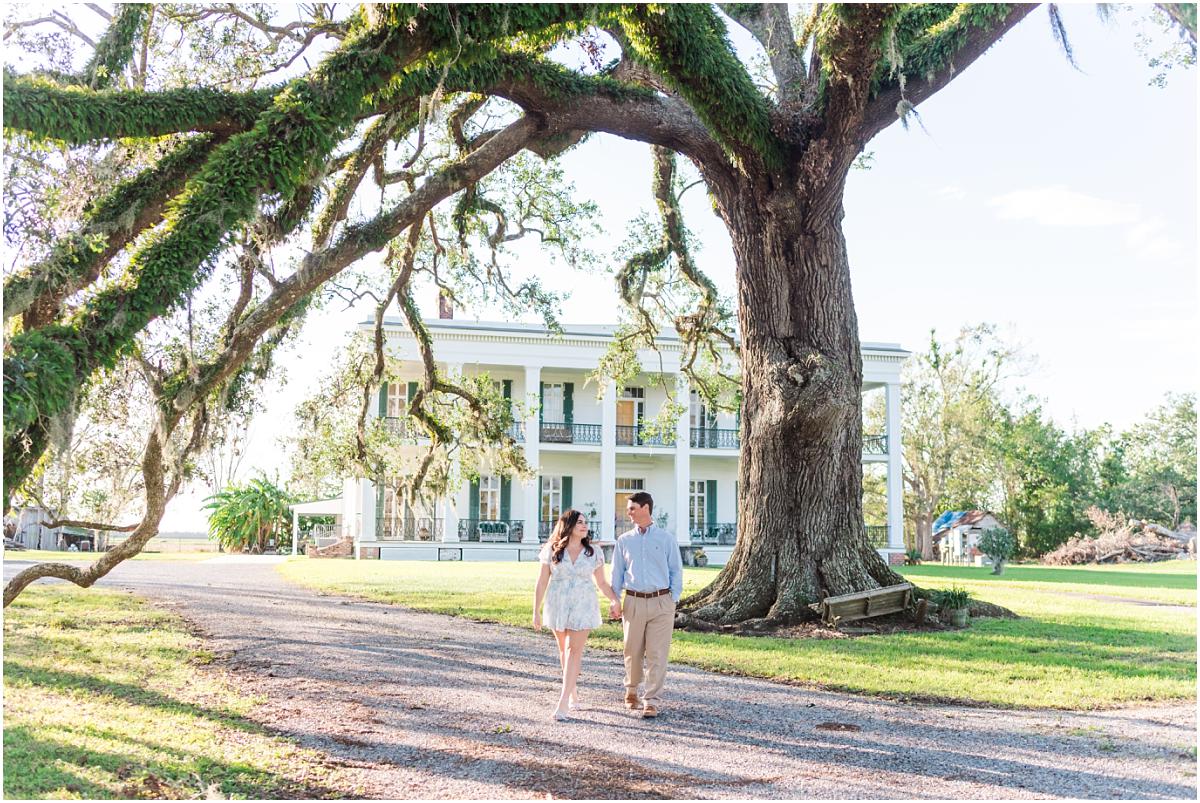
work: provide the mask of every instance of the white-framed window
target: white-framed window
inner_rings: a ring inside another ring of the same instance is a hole
[[[564,387],[562,383],[543,383],[542,398],[543,410],[542,421],[550,423],[561,423],[565,422],[564,403]]]
[[[634,406],[634,422],[640,422],[644,419],[645,399],[645,389],[641,387],[629,386],[624,386],[619,400],[626,401],[632,401]]]
[[[702,527],[706,524],[707,504],[707,482],[703,480],[690,480],[689,485],[689,508],[690,524],[694,527]]]
[[[495,521],[501,519],[501,508],[500,504],[501,494],[501,478],[493,475],[480,476],[479,483],[479,519],[485,521]]]
[[[382,518],[387,519],[395,519],[400,517],[398,506],[398,496],[394,488],[389,485],[384,487],[383,492],[383,507]]]
[[[616,491],[621,492],[635,492],[645,490],[645,482],[644,478],[638,478],[618,477],[616,481]]]
[[[556,521],[562,515],[562,476],[542,476],[541,505],[542,521]]]
[[[690,427],[696,429],[705,429],[715,426],[716,420],[716,416],[714,412],[710,411],[697,391],[693,390],[690,393]]]
[[[386,417],[391,418],[400,418],[406,415],[408,406],[407,391],[407,383],[401,382],[390,382],[387,387],[387,394]]]

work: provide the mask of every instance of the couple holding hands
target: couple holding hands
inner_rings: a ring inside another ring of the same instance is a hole
[[[645,718],[657,717],[674,623],[675,605],[682,593],[682,560],[675,536],[652,523],[653,499],[649,493],[639,492],[629,496],[626,512],[634,527],[618,537],[613,556],[611,585],[606,578],[603,551],[590,543],[588,524],[578,509],[564,511],[538,557],[542,565],[535,589],[533,625],[538,630],[545,624],[556,636],[562,672],[562,688],[553,719],[560,721],[570,719],[570,712],[580,709],[578,677],[589,632],[602,624],[595,594],[596,586],[610,601],[609,618],[623,620],[625,707]]]

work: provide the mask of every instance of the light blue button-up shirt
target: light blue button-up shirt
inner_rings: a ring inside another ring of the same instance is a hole
[[[644,532],[636,527],[618,537],[612,560],[612,578],[611,585],[618,598],[625,589],[647,593],[669,587],[674,601],[678,602],[682,594],[682,561],[679,547],[674,535],[652,523]]]

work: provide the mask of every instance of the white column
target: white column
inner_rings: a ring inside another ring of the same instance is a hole
[[[528,412],[524,425],[525,433],[524,452],[526,461],[534,472],[534,478],[524,485],[524,529],[522,543],[538,543],[538,534],[541,509],[541,490],[538,478],[540,467],[540,366],[525,366],[525,399]]]
[[[292,534],[292,548],[291,553],[293,557],[298,555],[298,537],[299,515],[297,510],[293,509]]]
[[[888,454],[887,491],[888,547],[902,550],[904,546],[903,531],[903,500],[901,431],[902,433],[900,387],[899,383],[889,382],[886,386],[886,402],[887,424],[886,430]]]
[[[686,374],[681,373],[676,376],[676,401],[684,408],[676,424],[675,467],[675,531],[678,544],[690,544],[690,518],[689,513],[690,487],[690,387]]]
[[[443,526],[442,541],[447,542],[459,542],[458,528],[457,501],[459,485],[455,484],[447,488],[446,495],[442,501],[443,507]],[[450,475],[456,483],[460,467],[460,461],[456,450],[451,458]]]
[[[605,385],[602,401],[602,430],[600,472],[600,514],[599,531],[601,541],[614,541],[617,535],[615,523],[616,517],[624,512],[615,510],[616,459],[615,444],[616,410],[616,385],[612,380],[608,380]]]
[[[441,501],[443,524],[443,528],[441,536],[443,542],[459,542],[458,520],[456,500],[457,496],[457,486],[447,488],[446,497]],[[463,376],[463,363],[446,363],[446,370],[449,381],[456,382]],[[459,473],[460,463],[457,451],[451,456],[450,477],[457,478]]]
[[[372,541],[376,539],[376,487],[370,479],[362,479],[360,483],[360,514],[361,518],[358,536],[355,541],[354,550],[355,559],[360,558],[360,541]]]

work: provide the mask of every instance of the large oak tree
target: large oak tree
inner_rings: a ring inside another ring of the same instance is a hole
[[[335,44],[315,66],[283,85],[239,91],[193,83],[163,90],[123,89],[118,77],[147,72],[136,60],[153,8],[122,5],[83,71],[4,76],[4,124],[7,132],[76,146],[167,137],[173,145],[158,162],[95,199],[77,230],[5,281],[5,506],[47,450],[51,431],[95,373],[130,353],[147,326],[187,305],[229,255],[251,281],[265,253],[304,234],[309,251],[262,293],[238,292],[219,339],[202,358],[156,382],[160,419],[146,441],[147,513],[125,550],[84,571],[62,566],[25,571],[6,590],[4,604],[37,576],[61,576],[87,586],[153,535],[175,484],[163,477],[162,450],[178,430],[203,431],[202,407],[241,376],[281,328],[299,319],[313,295],[373,250],[387,249],[396,272],[383,304],[395,298],[413,329],[424,336],[409,290],[423,241],[438,241],[432,209],[456,198],[456,218],[495,216],[490,242],[503,242],[511,220],[476,189],[485,178],[524,151],[553,157],[595,131],[640,141],[655,149],[653,188],[663,216],[661,245],[630,260],[620,274],[623,297],[636,304],[648,278],[670,267],[692,285],[696,302],[672,320],[694,353],[732,336],[720,299],[689,257],[673,182],[677,155],[696,166],[730,234],[736,259],[736,322],[742,389],[739,538],[730,562],[710,586],[683,604],[695,621],[723,624],[801,619],[816,599],[899,581],[866,540],[861,504],[861,356],[842,223],[845,176],[869,140],[954,79],[1034,7],[1022,4],[816,4],[794,21],[783,4],[652,4],[366,5],[341,22],[324,14],[284,26],[226,4],[196,6],[192,21],[239,15],[278,45],[328,36]],[[415,170],[432,99],[456,104],[450,120],[456,154],[433,169]],[[428,350],[426,378],[410,409],[440,442],[457,436],[426,412],[426,401],[449,393],[477,405],[474,396],[437,372]],[[396,184],[407,191],[366,222],[346,223],[350,200],[371,168],[379,185]],[[729,42],[727,19],[746,27],[769,58],[771,89],[760,88]],[[586,70],[564,67],[552,49],[563,42],[581,43],[592,54],[619,48],[619,59]],[[464,127],[491,98],[517,111],[500,127]],[[398,164],[388,155],[388,144],[415,137],[417,152]]]

